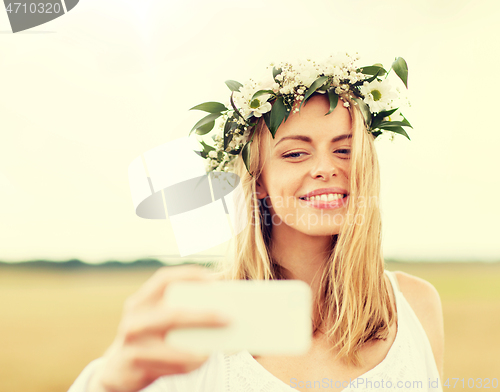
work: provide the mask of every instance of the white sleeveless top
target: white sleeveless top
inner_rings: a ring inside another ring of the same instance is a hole
[[[407,301],[399,289],[394,272],[385,271],[390,279],[395,295],[397,314],[397,333],[394,341],[383,361],[360,376],[342,384],[326,377],[320,380],[298,380],[292,378],[288,384],[279,379],[268,371],[245,350],[232,354],[226,354],[221,351],[214,351],[203,365],[190,373],[161,377],[141,391],[150,392],[262,392],[294,391],[297,387],[309,389],[333,389],[344,392],[392,390],[403,391],[442,391],[441,382],[431,346],[424,329]],[[67,392],[86,392],[87,383],[96,368],[104,358],[98,358],[87,365]]]

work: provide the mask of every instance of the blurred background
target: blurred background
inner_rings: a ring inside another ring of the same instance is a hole
[[[186,258],[180,257],[169,220],[145,220],[135,215],[130,193],[127,170],[131,161],[150,149],[186,135],[202,114],[188,109],[201,102],[227,99],[226,79],[244,82],[274,61],[301,58],[321,58],[340,52],[360,52],[362,66],[380,62],[388,68],[397,55],[408,60],[410,107],[402,111],[415,128],[409,131],[411,142],[402,136],[377,138],[382,180],[383,245],[388,269],[405,271],[426,279],[438,289],[442,298],[446,333],[445,378],[500,378],[500,327],[499,154],[500,133],[494,114],[498,111],[495,96],[500,87],[495,66],[500,63],[498,43],[500,7],[496,0],[381,1],[355,0],[269,1],[83,0],[70,13],[41,26],[12,35],[7,14],[0,12],[1,83],[0,106],[0,345],[0,391],[66,391],[88,362],[102,355],[114,337],[125,298],[133,293],[162,265],[190,262],[211,263],[221,259],[227,243]]]

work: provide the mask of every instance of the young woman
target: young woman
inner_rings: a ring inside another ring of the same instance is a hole
[[[241,135],[235,134],[236,143],[225,142],[227,149],[246,144],[229,167],[240,177],[243,191],[241,211],[246,211],[248,224],[235,238],[234,255],[230,263],[220,266],[217,276],[197,267],[163,267],[135,294],[127,300],[116,339],[104,355],[87,366],[71,388],[69,392],[135,392],[144,389],[149,392],[194,391],[307,391],[319,385],[328,390],[374,390],[382,388],[405,390],[441,390],[443,359],[443,321],[439,295],[432,285],[422,279],[400,272],[385,271],[381,247],[381,223],[378,202],[380,177],[373,132],[368,132],[366,106],[348,91],[337,90],[337,99],[327,87],[321,94],[318,83],[308,83],[309,96],[297,100],[297,105],[306,100],[298,112],[292,106],[278,127],[261,113],[271,109],[263,102],[253,103],[255,123],[244,122]],[[218,319],[216,314],[204,314],[188,312],[168,313],[161,311],[163,293],[169,283],[178,280],[201,280],[205,279],[300,279],[309,284],[314,294],[313,323],[313,342],[309,351],[302,356],[251,356],[248,350],[229,355],[219,352],[200,357],[168,347],[162,341],[170,329],[194,326],[222,327],[229,321]],[[228,162],[213,153],[204,156],[220,160],[220,169]],[[270,98],[274,108],[278,100],[278,87],[274,85],[275,96]],[[283,88],[284,82],[275,76],[275,81]],[[250,118],[247,113],[240,113],[241,117]]]

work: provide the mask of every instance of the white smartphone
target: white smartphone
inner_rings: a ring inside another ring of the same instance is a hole
[[[182,281],[171,283],[165,292],[165,305],[171,308],[182,308],[188,310],[213,310],[229,316],[232,320],[227,326],[211,328],[185,328],[173,329],[166,334],[165,342],[175,347],[202,354],[210,354],[214,349],[230,353],[246,350],[255,355],[299,355],[307,352],[312,342],[312,293],[309,285],[299,280],[224,280],[203,282]]]

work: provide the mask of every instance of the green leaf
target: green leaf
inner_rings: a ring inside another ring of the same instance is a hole
[[[252,176],[252,174],[250,172],[250,151],[251,141],[248,141],[244,146],[242,150],[242,157],[244,161],[246,168],[250,175]]]
[[[300,109],[302,106],[312,94],[322,86],[328,78],[327,76],[322,76],[315,80],[311,85],[306,92],[300,106]]]
[[[268,126],[274,139],[277,130],[283,121],[286,114],[286,108],[283,101],[283,97],[279,97],[275,102],[270,112],[269,126]]]
[[[193,150],[195,153],[203,158],[207,158],[207,153],[205,153],[202,151]]]
[[[405,125],[410,127],[413,128],[412,126],[406,118],[401,114],[402,118],[403,116],[403,121],[402,121]]]
[[[210,132],[213,128],[216,122],[212,121],[208,123],[197,128],[196,133],[196,134],[200,135],[204,135]]]
[[[377,131],[372,130],[369,132],[371,132],[373,136],[374,134],[374,138],[378,137],[381,133],[382,135],[382,131]]]
[[[280,68],[276,69],[278,68],[273,67],[273,80],[274,78],[275,82],[279,82],[276,80],[276,76],[280,74],[282,71],[282,69]]]
[[[377,128],[378,124],[381,124],[379,123],[383,122],[384,118],[388,117],[394,113],[399,108],[397,108],[386,111],[382,111],[373,117],[373,120],[371,126],[373,128]]]
[[[216,102],[206,102],[195,106],[188,110],[200,110],[205,111],[211,113],[217,113],[222,112],[228,110],[222,103]]]
[[[363,80],[361,84],[363,84],[365,82],[370,83],[374,81],[374,80],[378,78],[378,75],[375,75],[367,79]]]
[[[377,128],[388,127],[394,127],[409,126],[412,128],[413,128],[408,122],[400,121],[387,121],[380,123],[377,127]]]
[[[221,113],[212,113],[199,120],[191,130],[189,134],[191,134],[194,130],[199,128],[207,124],[211,123],[221,115]],[[206,132],[205,133],[207,133],[213,128],[213,124],[212,127]],[[205,129],[209,127],[206,127],[202,129],[202,131],[207,130]],[[203,133],[199,133],[197,132],[199,134],[205,134]]]
[[[388,117],[394,113],[399,109],[397,108],[389,110],[386,111],[382,111],[377,114],[377,117],[380,116],[383,118]]]
[[[383,66],[377,64],[377,65],[362,67],[356,70],[359,72],[362,72],[363,74],[368,75],[382,76],[388,72],[382,67]]]
[[[234,111],[237,116],[238,117],[244,120],[245,120],[241,114],[236,107],[233,99],[234,90],[230,97],[230,103]]]
[[[275,93],[271,90],[260,90],[255,93],[254,94],[251,99],[250,102],[262,95],[267,94],[275,95],[273,94]]]
[[[408,140],[411,140],[406,132],[402,127],[397,127],[398,126],[394,127],[379,127],[379,128],[388,130],[388,131],[401,134],[408,138]]]
[[[236,81],[232,80],[226,80],[225,83],[231,91],[239,91],[239,90],[243,85],[240,83]]]
[[[406,61],[401,57],[399,57],[392,63],[392,68],[399,77],[403,82],[405,85],[407,89],[408,87],[408,69]]]
[[[330,109],[326,115],[330,114],[336,107],[338,103],[339,97],[335,92],[335,88],[330,88],[332,89],[327,90],[327,92],[329,100],[330,105]]]
[[[284,122],[286,122],[289,116],[292,111],[292,108],[288,106],[290,105],[285,104],[285,108],[286,110],[284,120]]]
[[[233,130],[237,127],[237,123],[229,120],[225,122],[224,131],[224,150],[226,150],[234,135],[234,134]],[[228,134],[227,136],[225,135]]]
[[[372,116],[369,108],[367,104],[362,100],[358,98],[352,98],[358,105],[364,118],[367,128],[370,129],[372,122]]]
[[[270,111],[265,113],[262,116],[264,119],[266,125],[269,130],[271,126],[270,123]]]
[[[214,147],[207,144],[202,140],[201,142],[200,140],[200,143],[203,147],[203,152],[207,153],[213,150],[215,150],[215,148]]]
[[[331,86],[332,82],[333,81],[329,80],[325,83],[320,87],[319,87],[317,91],[322,91],[326,92]]]

